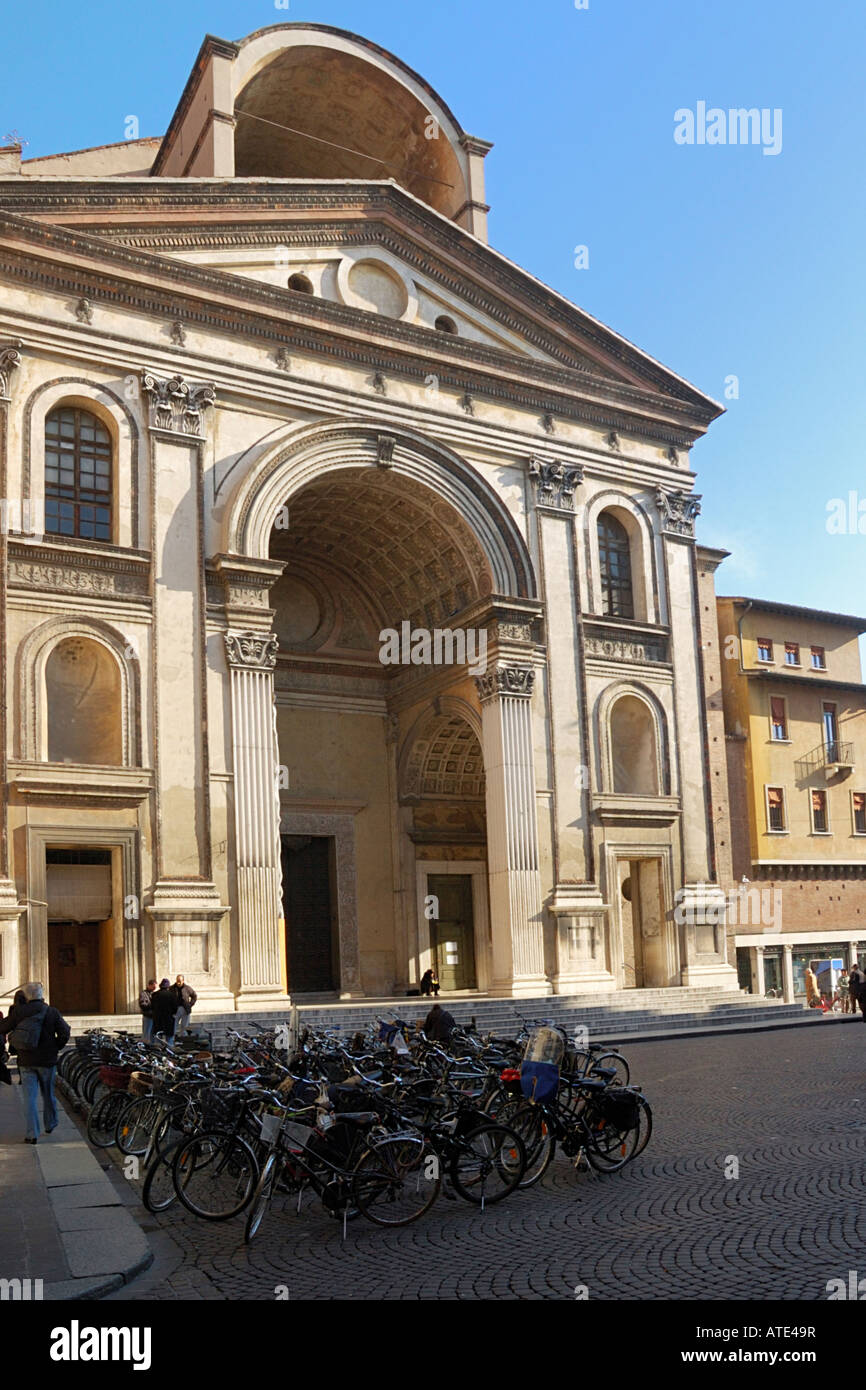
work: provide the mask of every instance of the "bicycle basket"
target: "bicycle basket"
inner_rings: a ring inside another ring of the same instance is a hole
[[[531,1100],[541,1101],[556,1093],[559,1082],[559,1070],[565,1046],[561,1033],[552,1028],[540,1026],[533,1029],[529,1036],[520,1069],[520,1081],[523,1094]]]
[[[127,1090],[132,1070],[129,1066],[104,1065],[100,1067],[99,1076],[100,1082],[112,1089]]]
[[[640,1109],[638,1100],[634,1092],[625,1088],[610,1087],[592,1098],[592,1109],[599,1117],[618,1131],[633,1130],[639,1128],[640,1118]]]
[[[129,1078],[128,1085],[128,1089],[130,1093],[136,1096],[143,1096],[148,1094],[154,1089],[154,1079],[152,1075],[139,1071],[133,1071]]]

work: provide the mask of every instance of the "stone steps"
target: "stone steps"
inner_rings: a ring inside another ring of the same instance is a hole
[[[549,1019],[572,1032],[579,1027],[586,1027],[592,1040],[635,1035],[658,1035],[737,1028],[744,1030],[804,1022],[808,1014],[802,1005],[771,1001],[720,986],[538,997],[518,1000],[467,995],[439,999],[460,1024],[474,1019],[478,1031],[510,1036],[519,1030],[522,1018]],[[314,1003],[298,1005],[301,1026],[335,1027],[345,1034],[360,1030],[377,1017],[388,1019],[394,1014],[411,1022],[425,1015],[433,1000],[404,996],[342,1003]],[[270,1009],[257,1013],[211,1013],[198,1007],[193,1015],[195,1027],[211,1033],[216,1047],[226,1046],[228,1030],[254,1031],[258,1022],[267,1027],[288,1020],[290,1009]],[[97,1026],[140,1033],[141,1021],[137,1015],[70,1018],[74,1036]]]

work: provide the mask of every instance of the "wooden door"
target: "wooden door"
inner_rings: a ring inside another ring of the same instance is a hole
[[[49,979],[48,998],[51,1004],[65,1014],[100,1013],[99,923],[49,922],[48,927]]]
[[[433,950],[441,989],[445,992],[454,990],[471,989],[476,987],[472,875],[427,875],[427,894],[438,899],[438,918],[431,920],[431,946]]]
[[[333,891],[333,842],[329,837],[284,836],[282,851],[283,885],[288,987],[292,993],[328,993],[339,989],[339,966]]]

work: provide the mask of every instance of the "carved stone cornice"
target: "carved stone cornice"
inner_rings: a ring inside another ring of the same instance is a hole
[[[270,671],[275,667],[278,648],[278,640],[275,634],[262,633],[254,631],[227,631],[224,636],[227,658],[230,667],[251,670]]]
[[[700,495],[677,491],[668,492],[659,487],[656,492],[656,503],[661,519],[662,532],[666,535],[682,539],[694,539],[695,518],[700,514]]]
[[[531,698],[535,679],[535,671],[530,667],[500,665],[480,676],[474,679],[481,703],[484,703],[492,699],[506,697]]]
[[[161,379],[151,372],[143,372],[142,377],[142,388],[149,400],[149,423],[151,429],[196,438],[203,438],[203,412],[215,404],[216,389],[214,383],[190,384],[179,374],[167,379]]]
[[[6,344],[0,344],[0,400],[8,400],[11,396],[11,378],[13,373],[21,364],[20,342]]]
[[[578,466],[567,466],[559,462],[532,457],[529,462],[529,474],[535,484],[536,506],[564,512],[573,512],[575,488],[583,481],[583,469]]]

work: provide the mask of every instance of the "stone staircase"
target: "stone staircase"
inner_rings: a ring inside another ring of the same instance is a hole
[[[481,1032],[510,1036],[519,1029],[521,1018],[550,1020],[572,1032],[579,1027],[587,1027],[590,1039],[611,1042],[642,1038],[698,1035],[728,1030],[751,1031],[816,1022],[816,1015],[800,1004],[786,1004],[718,986],[653,989],[551,996],[515,1000],[476,995],[443,996],[439,999],[460,1024],[472,1021]],[[345,1032],[358,1030],[377,1017],[389,1019],[395,1014],[412,1022],[425,1016],[432,1001],[414,997],[398,996],[341,1003],[298,1003],[301,1026],[336,1027]],[[290,1009],[273,1008],[259,1013],[211,1013],[199,1005],[193,1015],[195,1029],[211,1032],[215,1046],[224,1047],[228,1030],[253,1031],[257,1022],[267,1026],[288,1020]],[[140,1033],[140,1016],[80,1016],[69,1019],[74,1036],[93,1026]]]

